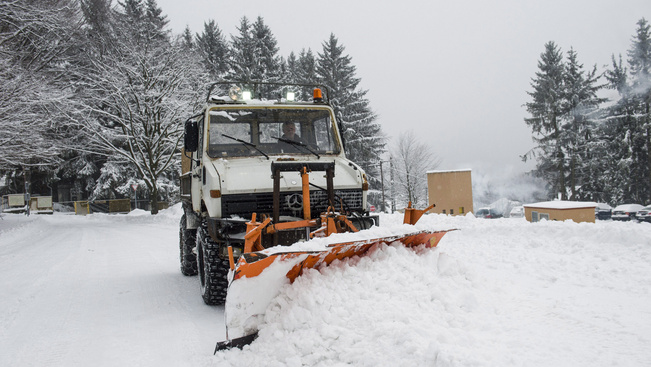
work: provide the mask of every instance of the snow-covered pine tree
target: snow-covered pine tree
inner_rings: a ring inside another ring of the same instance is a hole
[[[574,200],[578,199],[578,190],[582,193],[581,197],[591,196],[591,192],[594,187],[590,182],[599,180],[599,171],[594,164],[600,161],[599,155],[604,153],[604,149],[597,149],[604,144],[595,133],[595,118],[598,112],[599,104],[606,100],[597,96],[597,92],[603,87],[597,84],[599,77],[597,73],[596,64],[587,74],[583,69],[583,65],[578,62],[577,52],[571,48],[568,52],[563,75],[564,92],[562,101],[563,121],[561,136],[561,143],[567,157],[566,161],[570,199]]]
[[[247,17],[245,16],[240,20],[240,24],[237,28],[239,35],[231,35],[229,67],[228,79],[234,81],[248,81],[253,80],[253,71],[255,64],[254,47],[251,32],[251,25]]]
[[[246,88],[252,90],[256,99],[261,94],[264,96],[275,96],[276,89],[268,86],[252,85],[250,81],[275,82],[279,81],[282,73],[281,66],[281,58],[277,55],[278,51],[277,42],[270,29],[264,22],[263,17],[258,17],[255,23],[251,24],[246,17],[243,17],[238,28],[239,35],[235,36],[231,36],[231,53],[229,79],[235,81],[240,81],[244,83]]]
[[[607,125],[605,130],[611,142],[608,150],[611,157],[610,164],[613,168],[612,180],[615,184],[610,190],[615,202],[633,202],[645,204],[651,201],[651,120],[649,108],[651,101],[651,81],[650,77],[651,59],[651,31],[648,23],[643,17],[637,24],[636,34],[633,38],[631,47],[628,52],[628,70],[622,64],[620,55],[619,64],[614,56],[612,69],[605,72],[610,88],[615,89],[619,92],[620,98],[615,104],[608,109]]]
[[[280,76],[280,71],[281,59],[278,55],[278,51],[277,42],[275,37],[268,26],[264,22],[263,18],[259,16],[251,29],[254,48],[254,55],[256,62],[253,72],[253,76],[254,80],[273,82],[279,81]]]
[[[567,199],[567,189],[565,179],[565,154],[562,148],[561,124],[563,116],[564,72],[563,57],[560,48],[551,40],[545,44],[545,50],[540,56],[536,77],[532,79],[531,86],[534,90],[527,93],[533,98],[531,102],[526,103],[526,109],[532,116],[524,119],[526,123],[533,131],[533,140],[538,145],[524,156],[525,160],[533,156],[537,161],[536,175],[544,179],[548,184],[552,195],[560,192],[562,199]]]
[[[106,53],[107,49],[114,48],[115,34],[113,27],[115,23],[115,13],[111,8],[111,0],[80,0],[79,4],[83,14],[84,22],[83,26],[86,31],[87,41],[93,44],[93,49],[97,50],[100,56]]]
[[[145,9],[145,18],[146,20],[143,25],[147,31],[147,33],[152,40],[163,41],[169,40],[171,32],[166,28],[169,22],[166,15],[163,14],[162,10],[157,4],[156,0],[146,0]]]
[[[196,43],[198,50],[209,73],[211,78],[216,81],[223,77],[228,71],[228,45],[226,40],[218,26],[214,20],[210,20],[204,23],[204,29],[202,33],[196,35]]]
[[[297,61],[296,77],[297,83],[304,84],[312,84],[317,83],[318,79],[316,70],[317,66],[317,62],[313,52],[309,48],[306,50],[302,48]],[[313,89],[308,87],[300,89],[301,96],[303,99],[308,100],[312,97]]]
[[[639,135],[634,145],[635,153],[635,157],[638,161],[639,169],[639,202],[644,204],[651,202],[651,112],[650,108],[651,104],[651,25],[643,18],[637,22],[638,27],[630,49],[628,53],[629,68],[631,75],[631,90],[633,98],[636,102],[636,129]]]
[[[370,184],[374,189],[380,186],[379,173],[380,156],[385,152],[386,139],[381,130],[381,126],[376,121],[377,117],[371,109],[369,101],[365,98],[367,91],[358,89],[360,78],[355,77],[356,69],[351,62],[351,57],[344,54],[345,47],[338,44],[338,39],[332,33],[329,39],[322,44],[323,48],[322,53],[319,53],[316,65],[316,73],[320,83],[328,88],[328,95],[335,111],[344,138],[346,152],[349,158],[361,166],[367,173],[370,179]]]
[[[123,31],[128,31],[134,42],[138,43],[144,46],[151,42],[157,42],[169,40],[169,31],[165,28],[169,22],[158,6],[156,0],[126,0],[117,3],[123,8],[123,13],[120,13],[120,18],[124,24],[122,25]]]
[[[286,75],[285,80],[291,83],[313,85],[317,84],[318,78],[316,72],[316,60],[311,50],[302,49],[298,57],[292,51],[286,62]],[[302,87],[295,91],[298,93],[297,98],[305,101],[312,99],[313,87]]]
[[[283,80],[289,83],[298,83],[297,70],[298,72],[298,60],[295,53],[294,54],[293,50],[284,62],[284,69]]]
[[[181,36],[181,38],[183,46],[190,50],[194,49],[195,47],[195,43],[194,38],[190,29],[188,25],[187,24]]]

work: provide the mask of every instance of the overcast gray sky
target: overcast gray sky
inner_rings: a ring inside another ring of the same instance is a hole
[[[487,1],[475,0],[447,1],[413,0],[389,1],[381,0],[277,1],[157,0],[175,33],[181,33],[187,24],[194,33],[203,31],[203,22],[213,18],[229,40],[244,15],[253,21],[261,15],[276,37],[281,55],[286,57],[293,51],[298,54],[302,48],[311,48],[315,54],[322,51],[322,44],[333,32],[351,57],[361,81],[361,88],[369,90],[367,96],[386,134],[392,138],[406,130],[413,129],[422,140],[431,143],[434,153],[442,160],[439,169],[471,168],[480,172],[507,173],[530,170],[534,165],[522,163],[519,157],[533,147],[530,130],[523,121],[527,114],[523,104],[529,101],[530,81],[537,69],[537,62],[546,42],[555,41],[565,53],[573,46],[586,70],[596,64],[601,72],[610,62],[612,54],[626,56],[639,19],[651,20],[651,0],[601,0]]]

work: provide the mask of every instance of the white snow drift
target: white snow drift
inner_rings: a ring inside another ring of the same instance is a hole
[[[651,224],[642,223],[599,222],[594,224],[565,222],[529,223],[520,219],[483,220],[469,217],[424,216],[414,229],[461,229],[447,234],[436,249],[409,250],[395,244],[377,248],[371,255],[337,263],[323,269],[308,271],[291,285],[285,284],[264,315],[258,339],[249,346],[212,355],[215,342],[224,339],[223,308],[202,305],[196,278],[183,277],[178,269],[178,223],[181,211],[176,207],[154,217],[142,212],[125,216],[94,215],[86,217],[59,215],[27,218],[20,215],[6,215],[0,223],[0,366],[115,366],[122,365],[163,366],[400,366],[641,366],[651,361]],[[383,215],[375,238],[404,231],[399,215]]]

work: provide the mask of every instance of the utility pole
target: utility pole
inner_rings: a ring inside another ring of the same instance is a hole
[[[385,191],[384,188],[383,168],[383,163],[386,161],[380,161],[380,169],[381,179],[382,199],[382,212],[385,213],[386,211]]]
[[[392,202],[391,206],[391,213],[394,213],[396,209],[395,204],[395,194],[394,175],[394,171],[393,166],[392,157],[389,158],[390,167],[390,171],[391,189],[391,198]]]
[[[133,189],[134,193],[134,210],[137,209],[138,209],[137,204],[137,191],[138,185],[136,182],[135,184],[131,184],[131,188]]]
[[[28,217],[30,215],[31,193],[30,194],[31,182],[31,172],[29,167],[25,167],[27,168],[24,168],[24,180],[25,194],[24,194],[26,205],[26,209],[25,213]]]

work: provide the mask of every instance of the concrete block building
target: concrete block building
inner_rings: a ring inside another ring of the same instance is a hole
[[[456,215],[464,215],[469,212],[474,212],[473,205],[471,169],[462,169],[460,170],[436,170],[427,172],[428,188],[428,203],[437,205],[429,212],[434,213]]]

